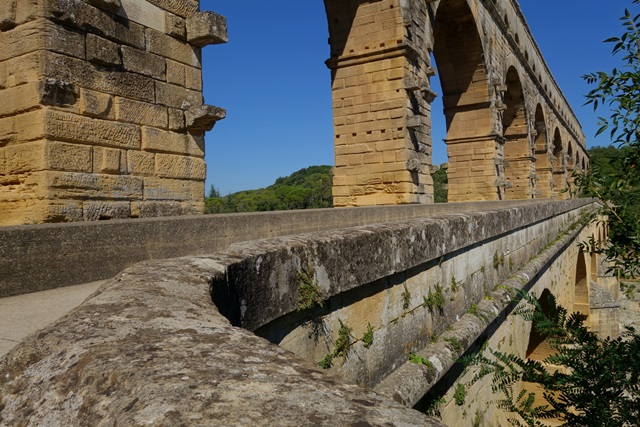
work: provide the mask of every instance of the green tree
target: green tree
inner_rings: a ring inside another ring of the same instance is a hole
[[[448,178],[447,171],[444,167],[440,166],[436,172],[432,175],[434,184],[434,199],[435,203],[446,203],[448,200],[448,190],[446,189],[446,185],[448,182]]]
[[[213,185],[209,196],[205,201],[205,213],[225,213],[283,210],[318,208],[327,208],[332,207],[332,166],[312,166],[295,172],[289,176],[278,178],[273,185],[265,188],[238,192],[221,197]]]
[[[497,403],[499,408],[520,416],[509,419],[514,426],[545,426],[542,420],[557,419],[569,426],[602,427],[617,427],[636,426],[640,417],[640,337],[631,329],[617,339],[600,339],[584,325],[583,317],[577,313],[569,315],[565,309],[557,305],[554,296],[549,293],[544,310],[538,300],[530,294],[524,296],[525,304],[516,309],[515,313],[532,322],[532,328],[549,343],[553,353],[542,361],[527,359],[487,348],[488,356],[478,354],[466,359],[466,363],[480,367],[471,384],[488,375],[492,375],[492,390],[504,396]],[[526,388],[520,390],[522,381],[539,385],[544,389],[543,396],[545,403],[536,406],[536,394]]]
[[[610,73],[602,72],[592,73],[584,76],[585,80],[596,86],[587,95],[587,104],[593,105],[595,111],[605,108],[610,111],[609,117],[599,117],[599,127],[598,134],[608,131],[613,144],[620,148],[616,155],[608,158],[607,164],[596,164],[590,173],[576,175],[576,184],[579,191],[586,196],[598,197],[604,204],[603,214],[608,217],[610,233],[610,237],[605,247],[601,247],[591,241],[589,250],[599,253],[604,253],[611,264],[611,270],[621,277],[640,275],[640,78],[640,16],[626,9],[621,21],[625,32],[619,37],[613,37],[605,41],[613,44],[613,55],[622,55],[622,66],[613,69]],[[633,0],[632,4],[637,6],[640,0]]]

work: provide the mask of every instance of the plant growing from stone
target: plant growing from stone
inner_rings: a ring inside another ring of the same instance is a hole
[[[297,303],[297,309],[301,311],[314,308],[315,307],[322,307],[324,303],[320,289],[314,276],[314,272],[309,265],[299,272],[297,278],[298,286],[297,290],[298,294]]]
[[[326,355],[318,364],[318,365],[324,369],[328,369],[332,367],[333,359],[337,357],[346,357],[350,349],[351,343],[351,328],[344,324],[339,318],[340,327],[338,331],[338,336],[334,344],[334,349],[332,353]]]
[[[368,348],[372,345],[374,337],[372,324],[368,323],[367,329],[362,338],[363,346],[366,348]]]
[[[408,308],[409,308],[411,297],[411,295],[409,291],[407,289],[405,284],[404,289],[402,295],[402,299],[403,303],[402,308],[403,306],[403,310],[405,310]]]
[[[432,312],[436,310],[436,309],[441,312],[444,308],[445,304],[445,298],[444,294],[440,285],[436,285],[434,293],[430,288],[428,294],[424,299],[423,306],[427,308]]]
[[[465,403],[466,397],[466,389],[464,385],[460,383],[459,382],[456,386],[454,394],[454,399],[455,403],[457,406],[461,406]]]
[[[428,374],[433,374],[436,372],[435,367],[432,362],[431,362],[427,359],[421,356],[417,355],[413,353],[409,353],[409,361],[412,363],[420,364],[426,366]]]
[[[464,349],[462,344],[457,338],[453,337],[448,337],[443,340],[450,344],[454,351],[458,353],[461,353]]]

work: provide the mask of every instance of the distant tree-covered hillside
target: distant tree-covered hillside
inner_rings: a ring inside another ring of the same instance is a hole
[[[222,197],[213,185],[208,196],[205,200],[205,213],[228,213],[285,210],[319,208],[328,208],[333,206],[332,199],[332,166],[313,166],[302,169],[286,177],[278,178],[274,184],[266,188],[238,192]]]

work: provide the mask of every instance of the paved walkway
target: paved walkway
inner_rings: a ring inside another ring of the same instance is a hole
[[[98,288],[105,280],[86,284],[72,286],[0,299],[0,357],[8,352],[23,339],[30,334],[42,328],[58,319],[80,304]]]

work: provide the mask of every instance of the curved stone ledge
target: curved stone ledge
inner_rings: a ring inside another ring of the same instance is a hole
[[[211,276],[224,272],[223,266],[215,260],[203,257],[144,262],[128,269],[104,285],[84,303],[65,317],[25,340],[0,361],[0,425],[41,426],[144,426],[210,425],[301,426],[436,426],[440,424],[415,411],[388,400],[372,392],[367,392],[311,365],[290,353],[243,329],[232,327],[211,302],[208,291]]]
[[[308,267],[314,271],[318,286],[326,299],[379,279],[401,272],[460,250],[594,203],[594,201],[585,199],[551,203],[516,206],[503,209],[451,214],[305,234],[235,244],[219,254],[221,262],[227,266],[224,274],[213,279],[212,296],[219,309],[233,324],[253,331],[285,315],[297,311],[297,287],[299,272]]]

